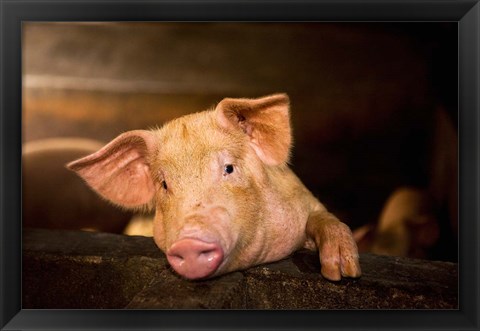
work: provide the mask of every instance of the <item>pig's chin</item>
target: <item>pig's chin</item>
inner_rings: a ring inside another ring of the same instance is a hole
[[[208,242],[197,238],[187,237],[174,242],[167,251],[166,254],[168,260],[172,268],[181,276],[189,280],[209,278],[216,274],[224,263],[224,251],[221,245],[216,242]]]

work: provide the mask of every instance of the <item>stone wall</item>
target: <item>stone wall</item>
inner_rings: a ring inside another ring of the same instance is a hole
[[[302,250],[283,260],[203,281],[188,281],[177,276],[169,267],[164,255],[155,245],[152,238],[86,232],[25,229],[23,233],[23,245],[22,308],[49,309],[57,308],[94,309],[272,309],[458,309],[458,265],[452,263],[379,256],[363,253],[360,260],[363,274],[360,279],[344,279],[339,282],[329,282],[320,275],[320,265],[316,253]]]

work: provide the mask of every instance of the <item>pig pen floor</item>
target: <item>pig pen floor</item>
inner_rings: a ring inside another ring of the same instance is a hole
[[[262,265],[209,280],[201,281],[187,281],[175,275],[169,267],[164,255],[155,245],[152,238],[72,231],[58,231],[34,229],[24,229],[23,236],[22,308],[53,309],[73,308],[88,309],[118,308],[138,309],[370,309],[458,309],[458,265],[453,263],[378,256],[369,254],[361,254],[362,277],[356,280],[346,279],[336,283],[325,280],[320,274],[320,265],[315,253],[307,251],[296,252],[289,258],[273,263]]]

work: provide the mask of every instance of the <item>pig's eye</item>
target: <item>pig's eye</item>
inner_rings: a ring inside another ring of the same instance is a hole
[[[162,187],[166,190],[167,190],[167,185],[165,180],[161,182]]]
[[[224,175],[230,174],[233,173],[234,169],[233,165],[229,164],[226,164],[224,167]]]

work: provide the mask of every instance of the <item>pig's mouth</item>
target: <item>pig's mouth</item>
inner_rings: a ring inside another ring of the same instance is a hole
[[[195,238],[186,237],[173,243],[166,253],[168,260],[173,269],[180,275],[188,279],[197,279],[206,278],[214,274],[222,263],[224,259],[224,252],[220,244],[213,242],[208,242]]]

